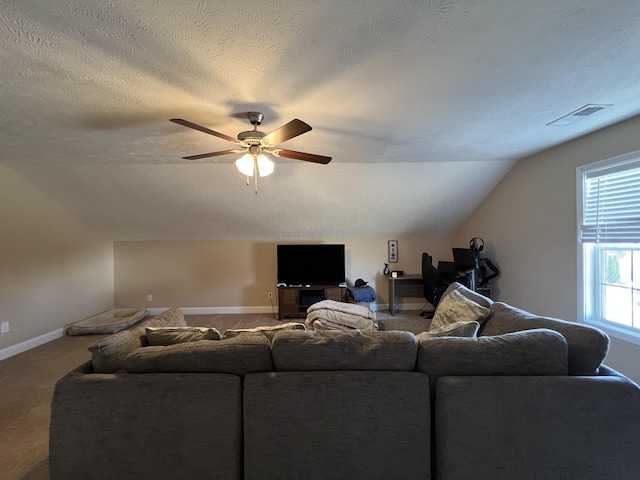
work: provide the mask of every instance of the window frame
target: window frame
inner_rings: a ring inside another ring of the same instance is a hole
[[[639,167],[640,159],[640,150],[608,159],[576,167],[576,194],[577,198],[576,207],[577,226],[576,233],[577,257],[577,310],[579,322],[598,327],[614,337],[619,338],[634,344],[640,345],[640,328],[629,327],[601,318],[596,315],[600,308],[597,304],[602,303],[601,296],[596,291],[602,285],[596,272],[603,267],[599,258],[602,247],[612,249],[631,250],[640,249],[640,238],[637,243],[609,243],[584,242],[581,235],[583,227],[585,190],[587,175],[616,167],[634,169]]]

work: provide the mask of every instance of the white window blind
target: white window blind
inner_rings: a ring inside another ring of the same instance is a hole
[[[580,226],[580,238],[583,243],[640,243],[640,159],[636,158],[630,161],[584,171],[583,208],[582,222]]]

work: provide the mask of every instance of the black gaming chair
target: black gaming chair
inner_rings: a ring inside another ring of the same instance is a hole
[[[436,307],[439,302],[442,295],[447,288],[450,282],[445,281],[440,274],[439,270],[432,264],[432,258],[428,253],[424,252],[422,255],[422,272],[424,293],[425,299],[435,307]],[[432,312],[423,312],[422,316],[431,316]]]

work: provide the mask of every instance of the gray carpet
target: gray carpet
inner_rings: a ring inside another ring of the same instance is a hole
[[[0,477],[7,480],[49,480],[48,457],[48,440],[51,397],[56,380],[80,364],[90,359],[87,347],[97,340],[108,335],[93,335],[89,336],[66,336],[0,362]],[[249,328],[262,325],[276,325],[283,322],[274,318],[271,314],[228,315],[185,315],[188,325],[214,327],[223,333],[226,329],[239,328]],[[419,317],[418,312],[404,311],[392,317],[386,312],[377,312],[377,316],[384,330],[404,329],[418,333],[428,327],[429,321]],[[303,321],[305,319],[288,319],[284,321]]]

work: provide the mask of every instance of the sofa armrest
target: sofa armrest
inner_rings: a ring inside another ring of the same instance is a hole
[[[557,331],[566,338],[568,349],[568,365],[569,375],[597,375],[599,367],[606,356],[609,346],[609,337],[601,330],[592,326],[550,317],[542,317],[501,302],[494,302],[490,308],[492,317],[482,326],[479,336],[492,336],[519,331],[542,328]]]
[[[92,361],[88,360],[66,374],[61,378],[72,377],[82,375],[95,373]]]
[[[435,404],[435,438],[437,479],[472,479],[476,480],[502,478],[534,479],[577,478],[583,480],[608,478],[625,479],[637,478],[640,462],[637,447],[640,442],[640,388],[625,377],[612,376],[592,377],[552,377],[443,377],[438,381]]]
[[[625,379],[629,381],[633,381],[620,372],[604,364],[601,364],[598,369],[598,376],[607,377],[607,376],[620,377]],[[633,382],[636,383],[637,385],[637,382]]]
[[[252,373],[244,377],[244,478],[254,480],[273,480],[296,479],[314,480],[337,479],[361,480],[382,479],[429,479],[431,468],[430,445],[431,440],[429,383],[426,375],[416,372],[391,371],[291,371],[272,373]]]

